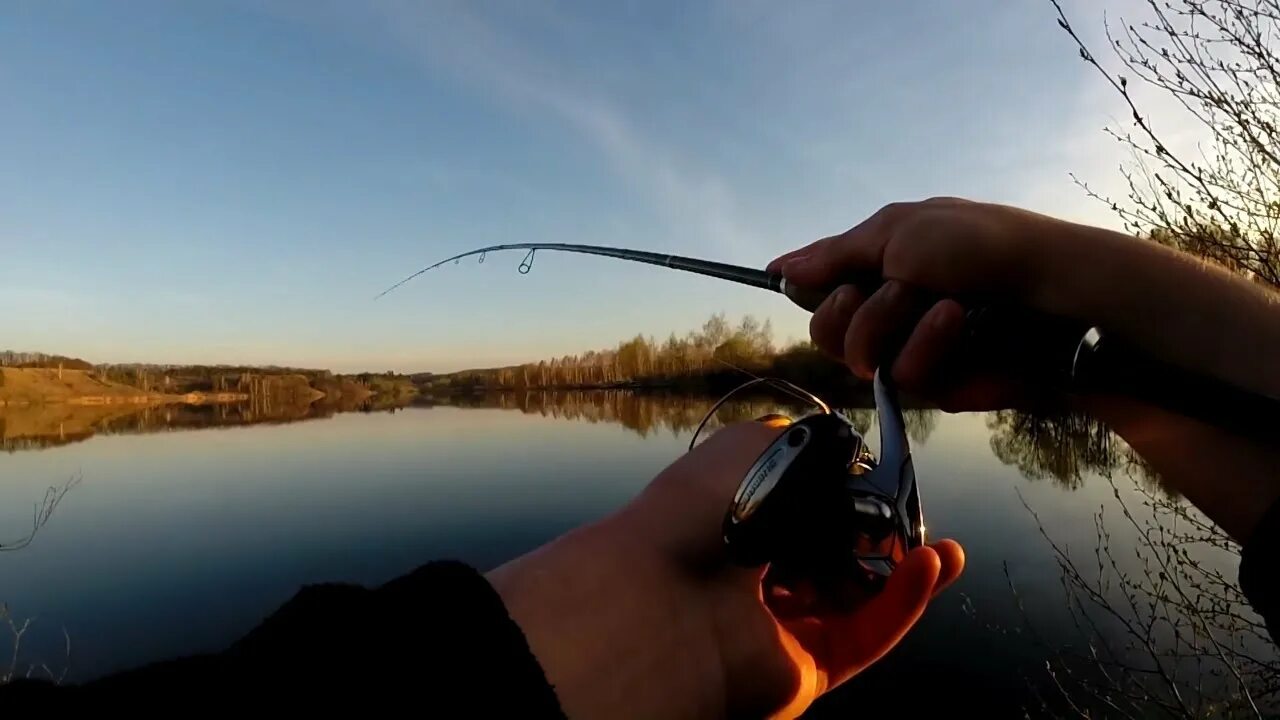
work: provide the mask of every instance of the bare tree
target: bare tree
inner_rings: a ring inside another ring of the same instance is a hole
[[[0,626],[7,630],[11,637],[11,650],[7,667],[0,665],[0,685],[22,678],[30,678],[38,673],[56,683],[62,682],[70,668],[71,638],[64,627],[62,630],[65,646],[66,659],[60,672],[54,672],[47,663],[27,663],[24,667],[21,661],[24,636],[34,622],[34,618],[27,618],[20,621],[12,615],[7,604],[0,602]],[[15,540],[0,544],[0,552],[19,550],[29,546],[39,532],[47,523],[67,493],[81,482],[83,476],[76,474],[61,484],[47,488],[41,501],[33,506],[32,524],[30,530]]]
[[[0,685],[19,679],[29,679],[38,675],[55,683],[61,683],[70,669],[71,641],[69,633],[62,627],[65,652],[65,659],[62,669],[56,673],[46,662],[28,663],[24,666],[21,660],[23,638],[34,621],[33,617],[18,621],[12,616],[7,605],[0,602],[0,621],[12,637],[12,647],[7,668],[0,668]]]
[[[1132,156],[1133,162],[1120,168],[1128,186],[1128,202],[1096,193],[1085,180],[1074,178],[1090,195],[1105,202],[1122,217],[1130,231],[1209,259],[1272,287],[1280,287],[1280,99],[1280,54],[1275,46],[1280,28],[1280,0],[1146,0],[1145,18],[1132,23],[1106,24],[1107,38],[1121,69],[1110,70],[1077,34],[1057,0],[1050,0],[1058,14],[1058,23],[1076,43],[1082,59],[1096,69],[1123,99],[1132,118],[1132,127],[1106,129]],[[1169,117],[1157,119],[1143,109],[1138,86],[1173,99],[1188,121],[1207,138],[1193,150],[1181,149],[1171,136]]]
[[[1096,542],[1090,553],[1074,553],[1039,526],[1057,558],[1067,605],[1080,644],[1054,648],[1038,688],[1043,712],[1074,717],[1264,717],[1280,713],[1280,657],[1262,621],[1249,607],[1234,578],[1240,547],[1183,499],[1161,487],[1138,457],[1104,430],[1075,422],[1062,423],[1002,412],[989,421],[997,456],[1033,477],[1051,477],[1073,488],[1082,481],[1082,470],[1108,478],[1121,518],[1118,528],[1102,509],[1095,517]],[[1280,55],[1275,46],[1280,28],[1280,0],[1145,0],[1142,20],[1106,24],[1106,36],[1117,67],[1113,69],[1086,45],[1056,0],[1049,0],[1080,54],[1124,100],[1132,125],[1106,128],[1132,159],[1121,167],[1128,198],[1107,197],[1078,177],[1072,177],[1089,195],[1110,205],[1131,232],[1220,264],[1269,287],[1280,289]],[[1190,126],[1205,138],[1191,150],[1181,146],[1171,128]],[[1155,118],[1149,110],[1153,96],[1173,100],[1175,113]],[[1113,478],[1122,474],[1134,482],[1124,493]]]
[[[33,505],[32,524],[30,529],[21,536],[8,542],[0,542],[0,552],[18,550],[29,546],[38,533],[47,523],[52,516],[55,510],[69,491],[81,483],[83,477],[79,474],[75,474],[59,485],[48,487],[41,501]]]
[[[1125,534],[1134,536],[1133,544],[1116,542],[1104,508],[1095,515],[1096,545],[1086,553],[1075,552],[1049,535],[1036,512],[1027,506],[1055,554],[1071,622],[1078,642],[1053,648],[1041,682],[1035,683],[1044,713],[1077,717],[1262,718],[1280,713],[1280,661],[1262,620],[1252,611],[1233,579],[1222,571],[1235,565],[1239,549],[1228,536],[1183,501],[1145,483],[1134,484],[1141,507],[1133,507],[1114,480],[1110,482]]]
[[[1016,466],[1026,478],[1033,480],[1050,479],[1069,490],[1081,487],[1088,472],[1109,472],[1123,461],[1127,448],[1106,428],[1084,414],[1045,415],[1009,410],[990,413],[985,422],[990,433],[989,443],[995,457],[1006,465]]]
[[[1252,610],[1234,579],[1240,551],[1238,544],[1176,493],[1166,488],[1138,455],[1101,425],[1082,416],[1036,416],[1003,410],[988,417],[993,452],[1004,463],[1016,466],[1030,479],[1051,479],[1066,489],[1077,489],[1087,482],[1109,482],[1113,501],[1094,515],[1095,538],[1091,548],[1070,547],[1050,534],[1034,509],[1024,502],[1057,560],[1072,640],[1049,642],[1026,614],[1018,631],[1039,643],[1051,660],[1028,681],[1040,704],[1036,716],[1214,718],[1275,716],[1280,710],[1280,658],[1261,618]],[[1010,586],[1021,608],[1021,598],[1010,578]]]

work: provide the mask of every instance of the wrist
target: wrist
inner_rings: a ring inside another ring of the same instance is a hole
[[[506,605],[510,616],[520,627],[568,717],[578,718],[629,716],[717,716],[723,703],[715,638],[700,611],[698,596],[673,579],[664,559],[648,547],[632,542],[619,515],[574,531],[489,573],[487,577]]]

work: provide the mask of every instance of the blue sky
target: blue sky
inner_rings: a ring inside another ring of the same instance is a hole
[[[887,202],[946,194],[1015,204],[1114,227],[1116,220],[1071,185],[1068,171],[1113,188],[1121,151],[1100,130],[1121,108],[1076,56],[1046,0],[779,3],[748,0],[688,2],[46,2],[6,3],[0,22],[0,347],[66,353],[97,361],[274,363],[339,369],[443,370],[510,363],[613,344],[628,335],[687,331],[715,311],[772,318],[780,341],[804,336],[808,317],[779,297],[692,276],[600,259],[540,253],[531,275],[517,275],[518,252],[440,269],[374,303],[375,292],[435,259],[484,244],[524,241],[594,242],[687,254],[758,266],[788,249],[848,227]],[[1078,27],[1092,39],[1101,31],[1102,3],[1065,2]]]

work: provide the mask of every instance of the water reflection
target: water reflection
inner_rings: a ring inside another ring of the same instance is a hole
[[[392,398],[386,402],[375,396],[371,397],[277,403],[255,401],[201,404],[137,404],[133,403],[93,404],[56,403],[12,406],[0,406],[0,449],[10,453],[26,450],[37,450],[77,443],[97,435],[140,434],[192,429],[264,424],[278,424],[330,417],[341,412],[393,411],[406,405],[407,401]]]
[[[554,419],[619,425],[645,438],[661,432],[688,438],[718,398],[706,395],[617,390],[541,390],[437,397],[391,398],[368,397],[269,404],[254,402],[210,404],[126,405],[84,405],[64,404],[0,407],[0,447],[8,452],[54,447],[82,441],[95,435],[138,434],[202,428],[289,423],[330,417],[343,412],[393,412],[405,406],[503,409]],[[1102,424],[1081,414],[1041,415],[999,410],[986,416],[990,447],[997,459],[1033,480],[1051,480],[1064,488],[1077,489],[1089,474],[1111,475],[1118,471],[1144,470],[1140,460]],[[814,409],[788,396],[741,396],[723,405],[707,425],[712,428],[777,412],[799,417]],[[936,429],[941,411],[930,408],[904,408],[906,432],[915,444],[925,444]],[[875,409],[866,406],[837,408],[861,433],[866,434],[875,426]]]
[[[995,457],[1003,463],[1017,468],[1024,477],[1031,480],[1050,480],[1064,488],[1074,490],[1082,486],[1086,478],[1092,475],[1110,478],[1122,475],[1130,476],[1145,488],[1169,494],[1173,491],[1162,484],[1154,470],[1124,442],[1103,424],[1086,415],[1075,413],[1044,415],[1009,410],[993,412],[987,415],[986,424],[991,433],[989,443]]]
[[[157,659],[226,646],[307,582],[346,580],[375,585],[430,558],[453,557],[487,569],[624,504],[678,454],[715,397],[619,391],[565,391],[419,399],[402,413],[348,412],[396,408],[396,404],[221,406],[3,408],[3,439],[11,453],[0,466],[0,542],[19,536],[46,487],[82,471],[85,477],[35,544],[0,561],[0,601],[40,622],[23,644],[28,657],[56,662],[62,657],[64,625],[77,644],[71,679],[82,679]],[[1041,510],[1051,536],[1073,547],[1090,547],[1098,505],[1115,506],[1110,487],[1096,476],[1125,468],[1132,461],[1124,445],[1084,418],[999,414],[946,416],[934,409],[914,408],[904,412],[920,477],[928,483],[926,506],[939,535],[960,538],[970,555],[970,567],[953,593],[939,600],[903,647],[842,694],[824,701],[833,716],[878,714],[891,700],[917,692],[919,676],[961,705],[982,703],[995,716],[1027,704],[1023,670],[1045,666],[1046,654],[1018,638],[992,632],[965,613],[962,596],[1002,628],[1021,626],[1003,572],[1011,571],[1054,648],[1080,639],[1053,633],[1070,625],[1055,557],[1021,502]],[[717,417],[721,423],[780,411],[798,416],[811,410],[784,397],[736,397]],[[841,410],[862,433],[875,433],[875,410],[856,402]],[[255,424],[253,432],[200,433],[170,430]],[[87,436],[154,432],[150,438],[108,437],[76,443]],[[21,453],[27,447],[66,444],[56,451]],[[1126,536],[1115,546],[1129,558],[1134,540]],[[1018,475],[1054,481],[1017,484]]]
[[[1148,488],[1165,493],[1173,492],[1161,484],[1155,472],[1105,425],[1087,415],[1076,413],[1049,414],[1007,410],[988,413],[985,420],[992,452],[1002,464],[1016,468],[1028,480],[1048,480],[1066,490],[1078,490],[1090,475],[1106,477],[1129,475]],[[617,424],[646,438],[662,430],[682,438],[691,434],[718,397],[684,394],[641,392],[630,390],[547,390],[422,399],[414,404],[516,410],[522,413],[566,420]],[[708,423],[708,428],[754,419],[777,411],[797,418],[815,410],[787,396],[764,396],[741,396],[722,406]],[[935,431],[943,413],[935,408],[907,408],[903,410],[905,429],[914,445],[925,445]],[[835,408],[862,434],[867,435],[876,425],[876,410],[871,406]],[[859,399],[870,404],[870,397]]]
[[[414,398],[369,398],[332,402],[325,399],[289,403],[235,402],[231,403],[143,405],[125,404],[82,405],[60,404],[0,407],[0,447],[9,452],[49,448],[83,441],[95,435],[135,434],[245,425],[289,423],[333,416],[338,413],[392,411],[408,406],[505,409],[550,418],[597,423],[617,424],[644,437],[665,431],[676,437],[691,434],[718,397],[694,394],[657,393],[628,390],[541,390],[485,394]],[[814,410],[790,397],[744,396],[725,404],[708,423],[709,427],[753,419],[775,411],[798,417]],[[936,424],[934,410],[907,410],[907,427],[916,441],[923,442]],[[853,409],[842,411],[863,433],[873,425],[874,409]]]
[[[1066,487],[1077,488],[1089,473],[1108,474],[1122,463],[1123,445],[1109,430],[1088,416],[1077,414],[1046,416],[1013,411],[997,411],[988,415],[986,424],[991,431],[990,444],[992,451],[1001,462],[1017,467],[1026,478],[1035,480],[1052,479]]]
[[[631,390],[565,390],[561,391],[534,391],[446,398],[439,401],[426,400],[415,404],[422,405],[434,402],[452,406],[508,409],[552,418],[599,423],[616,423],[644,437],[665,430],[676,436],[689,436],[719,397],[685,394],[638,392]],[[797,418],[815,411],[813,407],[788,396],[749,395],[735,398],[723,405],[707,423],[709,428],[758,418],[770,413],[781,413]],[[906,429],[913,442],[925,443],[937,426],[940,410],[929,408],[908,408],[903,411]],[[874,427],[876,411],[870,407],[841,407],[836,409],[861,433],[866,434]]]
[[[640,392],[629,390],[548,390],[451,397],[440,400],[426,400],[416,404],[437,403],[453,406],[515,410],[544,417],[593,423],[609,423],[618,424],[644,438],[665,430],[674,436],[687,436],[692,433],[718,398],[705,395]],[[743,396],[723,405],[708,423],[708,427],[754,419],[776,411],[798,417],[813,409],[789,397]]]
[[[933,408],[904,408],[903,413],[904,425],[907,433],[912,442],[918,444],[925,444],[936,428],[941,411]],[[865,435],[876,425],[876,410],[868,408],[846,408],[835,409],[842,415],[861,433]]]
[[[1050,480],[1064,489],[1077,490],[1089,475],[1112,476],[1119,472],[1135,472],[1151,481],[1150,473],[1140,459],[1103,424],[1083,414],[1038,414],[1009,410],[989,413],[986,417],[990,446],[996,458],[1031,480]],[[430,402],[454,406],[516,410],[545,417],[599,423],[616,423],[644,437],[663,430],[677,436],[686,436],[692,432],[716,398],[704,396],[589,390],[585,391],[536,391],[447,398]],[[789,398],[763,397],[739,398],[724,405],[708,425],[712,426],[753,419],[774,411],[799,416],[814,410]],[[938,426],[941,411],[933,408],[908,408],[903,411],[906,430],[913,443],[924,445]],[[876,409],[868,407],[844,407],[836,409],[860,432],[867,435],[875,426]]]

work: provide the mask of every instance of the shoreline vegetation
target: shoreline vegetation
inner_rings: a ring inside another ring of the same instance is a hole
[[[512,366],[443,373],[372,373],[338,374],[328,370],[269,366],[122,364],[94,364],[83,359],[42,353],[0,352],[0,449],[9,451],[54,446],[80,441],[100,433],[112,434],[288,422],[331,416],[338,412],[393,410],[412,404],[505,407],[546,404],[545,395],[596,393],[684,397],[700,408],[754,376],[785,378],[833,403],[849,407],[872,407],[870,387],[808,343],[796,343],[779,350],[774,344],[771,325],[747,315],[734,325],[719,313],[685,336],[670,335],[664,343],[639,335],[609,348]],[[774,394],[765,389],[752,395]],[[638,427],[650,424],[637,418]]]
[[[0,406],[47,404],[194,404],[262,402],[278,406],[327,401],[348,404],[374,398],[452,395],[517,390],[654,389],[693,392],[725,391],[756,375],[791,380],[816,392],[853,390],[861,384],[841,364],[822,355],[812,344],[803,341],[778,350],[773,340],[771,324],[746,315],[734,326],[721,314],[713,315],[698,329],[679,337],[673,332],[663,343],[640,334],[613,347],[511,366],[448,372],[336,374],[329,370],[280,367],[131,364],[93,364],[82,359],[39,353],[0,352]]]
[[[141,433],[179,429],[281,423],[331,416],[339,412],[405,406],[418,392],[407,376],[367,374],[339,375],[323,370],[265,367],[137,365],[95,365],[80,359],[34,353],[0,352],[0,450],[14,451],[58,446],[82,441],[97,434]]]
[[[269,367],[232,366],[122,365],[93,365],[81,359],[32,353],[0,352],[0,407],[65,404],[76,405],[136,404],[140,405],[250,403],[265,407],[309,404],[320,401],[350,405],[376,397],[399,397],[417,394],[411,379],[406,375],[366,373],[343,375],[324,370]]]
[[[640,334],[607,348],[506,367],[466,370],[440,375],[419,374],[412,377],[423,395],[450,395],[516,390],[547,390],[646,389],[685,392],[722,393],[755,376],[786,379],[820,395],[833,394],[844,396],[867,385],[850,374],[843,364],[824,355],[809,342],[796,342],[780,349],[774,343],[771,323],[746,314],[735,326],[721,313],[711,316],[701,327],[682,336],[671,333],[664,342]]]

